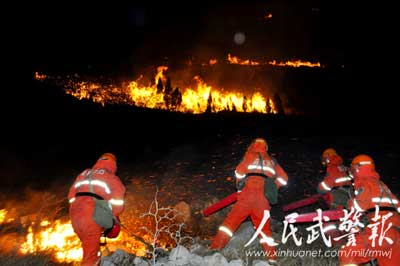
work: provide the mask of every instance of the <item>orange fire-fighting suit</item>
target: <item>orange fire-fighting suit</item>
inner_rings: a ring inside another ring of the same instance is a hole
[[[351,196],[352,187],[352,178],[348,174],[347,167],[343,165],[343,160],[341,156],[337,154],[335,150],[331,148],[324,150],[322,157],[322,164],[326,166],[326,175],[323,179],[323,181],[319,183],[318,188],[318,192],[323,194],[330,193],[332,198],[331,202],[328,202],[331,208],[336,208],[340,206],[345,206],[348,200]]]
[[[117,169],[115,155],[108,153],[102,155],[91,169],[87,169],[77,176],[75,181],[69,191],[68,197],[70,204],[70,216],[73,228],[81,241],[83,250],[82,266],[96,266],[100,265],[101,254],[100,253],[100,239],[103,232],[109,228],[104,228],[98,225],[93,218],[95,206],[95,200],[103,199],[107,201],[114,217],[118,217],[124,210],[124,204],[125,188],[118,176],[115,175]]]
[[[355,195],[349,202],[349,206],[362,213],[360,220],[364,225],[364,228],[359,228],[360,232],[355,235],[355,245],[344,246],[339,253],[340,265],[355,265],[364,263],[376,259],[379,266],[390,266],[397,265],[400,260],[400,218],[399,213],[400,209],[399,201],[384,183],[380,180],[380,176],[375,170],[374,161],[368,155],[358,155],[353,159],[351,171],[354,177]],[[375,217],[376,206],[379,206],[379,217]],[[377,224],[377,230],[374,236],[374,228]],[[392,215],[384,221],[386,215]]]
[[[270,204],[264,193],[264,181],[268,178],[273,179],[272,186],[275,182],[276,189],[287,184],[288,177],[286,173],[278,163],[267,154],[267,144],[265,140],[258,138],[253,141],[248,148],[242,160],[237,166],[235,172],[237,185],[243,180],[246,179],[243,189],[239,192],[237,201],[230,212],[212,241],[211,248],[216,249],[221,249],[226,246],[233,234],[241,223],[250,215],[253,224],[257,229],[263,218],[264,210],[270,210]],[[261,243],[265,252],[269,252],[271,262],[277,258],[274,253],[275,247],[266,243]],[[262,231],[273,244],[272,233],[270,227],[270,219],[264,226]]]

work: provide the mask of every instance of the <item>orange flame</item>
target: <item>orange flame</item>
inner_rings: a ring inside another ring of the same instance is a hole
[[[253,61],[248,59],[246,60],[241,59],[236,56],[231,56],[229,53],[227,59],[230,64],[248,65],[256,66],[262,64],[259,62]]]
[[[272,13],[267,13],[264,17],[264,19],[272,19],[273,15],[272,17]]]
[[[217,64],[218,62],[218,60],[216,59],[210,59],[209,62],[210,67],[211,66]]]
[[[2,224],[5,220],[7,213],[8,212],[4,209],[0,210],[0,224]]]
[[[34,76],[35,74],[35,79],[38,80],[42,81],[46,79],[48,77],[44,74],[40,74],[39,72],[35,72]]]
[[[214,88],[206,83],[197,76],[194,77],[195,87],[186,87],[182,93],[180,89],[167,88],[167,84],[164,84],[166,79],[163,73],[169,68],[165,66],[161,66],[157,68],[157,73],[154,79],[156,84],[150,85],[139,84],[139,80],[129,82],[128,85],[120,87],[85,81],[76,81],[69,79],[63,83],[64,88],[67,94],[71,95],[81,100],[86,99],[103,105],[108,104],[126,104],[140,107],[160,109],[197,114],[207,112],[218,112],[226,110],[241,112],[278,113],[272,100],[258,92],[249,95],[239,92],[229,92],[218,88]],[[163,84],[158,84],[160,78]]]
[[[281,62],[277,63],[274,59],[273,61],[270,61],[269,64],[275,66],[283,66],[300,67],[304,67],[302,66],[309,67],[321,67],[321,65],[319,62],[315,63],[310,63],[312,62],[298,60],[292,61]]]
[[[82,253],[80,241],[73,231],[72,225],[68,222],[64,223],[58,220],[56,220],[51,228],[48,221],[43,221],[40,225],[40,230],[38,233],[34,233],[34,224],[29,226],[26,241],[22,245],[20,251],[23,255],[28,253],[33,254],[40,252],[51,252],[56,260],[60,262],[64,262],[68,263],[81,260],[82,256]]]
[[[157,68],[157,73],[155,77],[155,84],[158,84],[159,79],[161,78],[161,79],[164,83],[165,79],[165,76],[164,78],[163,72],[168,70],[168,67],[166,66],[160,66],[158,67]]]
[[[12,212],[7,211],[6,209],[2,209],[1,211],[0,209],[0,224],[5,223],[10,223],[14,221],[15,219],[16,218],[12,217]]]
[[[282,62],[278,62],[275,60],[267,62],[260,62],[252,60],[246,59],[248,60],[240,59],[239,57],[228,54],[228,55],[227,59],[230,64],[247,65],[251,66],[266,65],[278,66],[283,67],[281,66],[296,67],[321,67],[321,66],[320,62],[314,63],[308,61],[304,61],[298,60]]]
[[[77,262],[82,259],[82,252],[80,240],[74,232],[70,221],[65,221],[57,220],[53,222],[45,220],[38,225],[33,222],[29,225],[28,232],[26,236],[25,241],[21,246],[20,250],[21,254],[35,254],[45,252],[51,254],[54,260],[61,263],[68,263]],[[146,251],[145,246],[141,243],[136,241],[131,237],[122,231],[116,239],[107,239],[107,247],[108,251],[114,251],[118,248],[122,249],[137,256],[146,256]],[[146,236],[143,239],[148,240]]]

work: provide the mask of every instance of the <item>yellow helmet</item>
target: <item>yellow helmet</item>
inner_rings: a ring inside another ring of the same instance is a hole
[[[337,153],[333,148],[329,148],[325,150],[324,151],[322,154],[322,158],[326,158],[333,155],[337,155]]]
[[[105,153],[101,155],[99,159],[100,160],[111,160],[115,162],[117,162],[116,156],[114,154],[110,153]]]
[[[373,170],[375,170],[375,164],[373,160],[370,156],[364,154],[360,154],[353,158],[351,165],[352,170],[356,170],[361,167],[368,167],[372,169]]]
[[[256,140],[255,138],[250,146],[252,148],[258,147],[262,147],[266,151],[268,151],[268,145],[267,141],[263,138],[256,138]]]
[[[326,164],[329,163],[329,157],[334,155],[338,155],[336,151],[332,148],[328,148],[324,150],[321,157],[321,161],[324,166]]]

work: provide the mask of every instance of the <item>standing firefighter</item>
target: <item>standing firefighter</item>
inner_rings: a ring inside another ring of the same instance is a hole
[[[321,159],[322,164],[326,167],[326,175],[323,180],[318,186],[318,192],[322,194],[329,193],[332,195],[330,202],[328,202],[331,208],[335,208],[342,207],[346,206],[348,200],[351,196],[352,190],[352,178],[348,176],[347,167],[343,165],[343,160],[341,156],[332,148],[327,148],[323,153]]]
[[[350,244],[342,248],[339,253],[340,265],[345,266],[351,266],[360,265],[376,259],[379,266],[387,266],[398,265],[400,258],[400,217],[398,212],[400,211],[400,205],[398,200],[384,183],[380,179],[380,175],[376,172],[374,162],[370,156],[362,154],[354,158],[351,165],[351,171],[354,177],[355,196],[349,202],[348,206],[363,214],[359,220],[365,225],[356,228],[361,231],[355,235]]]
[[[276,161],[275,159],[271,158],[267,152],[268,148],[267,142],[261,138],[256,138],[249,146],[242,160],[236,168],[235,172],[236,178],[236,185],[239,193],[235,204],[212,241],[211,248],[216,249],[220,249],[224,248],[240,224],[249,216],[254,226],[258,228],[264,216],[264,211],[270,211],[270,204],[277,203],[278,188],[287,184],[288,177],[286,173]],[[268,243],[261,243],[262,249],[270,255],[268,259],[272,263],[276,262],[276,257],[274,243],[270,226],[269,218],[267,222],[263,227],[262,231],[270,242]]]
[[[100,157],[92,168],[84,170],[76,179],[69,192],[68,197],[70,204],[70,216],[73,228],[75,232],[82,242],[83,254],[82,266],[96,266],[100,265],[101,254],[100,251],[100,239],[103,233],[112,230],[119,223],[118,218],[123,211],[124,205],[125,188],[118,176],[115,175],[117,167],[116,157],[110,153],[105,153]]]

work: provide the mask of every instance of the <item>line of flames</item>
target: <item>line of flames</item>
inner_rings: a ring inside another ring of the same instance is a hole
[[[313,62],[298,60],[289,61],[283,62],[278,62],[275,60],[270,61],[266,62],[261,62],[248,59],[242,59],[236,56],[231,56],[233,55],[229,54],[228,53],[227,60],[230,64],[234,64],[251,66],[268,65],[284,67],[321,67],[321,66],[320,62],[313,63]]]
[[[141,85],[139,80],[127,82],[128,85],[121,86],[107,85],[99,83],[87,81],[80,81],[72,79],[68,79],[62,83],[66,93],[75,97],[81,100],[85,99],[105,105],[109,103],[116,104],[125,104],[154,109],[162,109],[187,113],[199,114],[208,111],[217,113],[223,111],[252,112],[276,114],[278,112],[273,99],[265,96],[258,92],[246,96],[243,92],[226,92],[222,89],[214,88],[203,81],[199,76],[193,77],[196,84],[195,88],[187,87],[179,92],[181,97],[179,104],[167,104],[166,100],[166,95],[157,89],[157,85],[160,79],[165,81],[166,79],[164,72],[168,70],[168,66],[161,66],[157,68],[157,73],[154,78],[155,83],[151,85]],[[42,81],[49,79],[56,79],[36,71],[34,79]],[[168,97],[174,97],[169,94]]]

